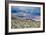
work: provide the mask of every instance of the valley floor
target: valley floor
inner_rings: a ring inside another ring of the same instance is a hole
[[[39,28],[40,26],[40,21],[36,21],[30,20],[22,20],[16,19],[12,19],[11,22],[11,28],[14,29],[26,28]]]

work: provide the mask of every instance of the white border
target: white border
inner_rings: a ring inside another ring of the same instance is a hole
[[[29,31],[34,31],[43,30],[43,5],[34,5],[30,4],[32,5],[27,4],[29,5],[25,4],[11,4],[10,2],[9,7],[9,28],[8,32],[18,32]],[[41,21],[40,28],[30,28],[18,29],[11,29],[11,6],[27,6],[36,7],[40,7],[41,9]]]

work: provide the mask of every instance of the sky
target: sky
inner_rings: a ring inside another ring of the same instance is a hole
[[[19,16],[23,17],[24,15],[24,18],[28,17],[28,18],[32,16],[33,19],[35,16],[40,16],[40,7],[35,7],[23,6],[12,6],[11,9],[11,13],[17,16]],[[33,16],[34,16],[34,17],[33,18]]]

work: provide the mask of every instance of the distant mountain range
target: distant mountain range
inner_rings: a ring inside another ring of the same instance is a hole
[[[13,6],[11,7],[11,11],[12,15],[11,13],[13,19],[17,19],[15,18],[20,19],[21,19],[24,20],[22,19],[27,20],[31,20],[40,21],[40,7],[35,7],[23,6]]]
[[[11,15],[13,19],[17,19],[26,20],[31,20],[40,21],[40,16],[17,16],[14,14]]]

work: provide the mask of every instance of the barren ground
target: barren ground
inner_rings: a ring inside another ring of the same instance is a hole
[[[26,28],[39,28],[40,26],[40,21],[36,21],[30,20],[22,20],[16,19],[12,19],[11,22],[11,28],[13,29],[17,28],[15,29]]]

